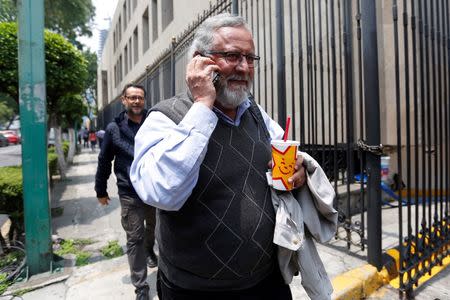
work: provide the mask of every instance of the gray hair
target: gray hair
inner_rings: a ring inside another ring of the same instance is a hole
[[[193,41],[189,50],[188,54],[188,58],[192,58],[195,52],[205,52],[211,50],[214,38],[214,35],[217,30],[223,27],[244,27],[251,32],[251,31],[246,22],[241,16],[232,15],[228,13],[223,13],[209,18],[204,21],[198,28],[194,36]]]

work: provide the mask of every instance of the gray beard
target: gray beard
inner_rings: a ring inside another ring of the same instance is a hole
[[[251,90],[252,85],[249,79],[247,87],[241,87],[237,89],[232,90],[228,87],[227,82],[221,84],[218,90],[218,93],[216,97],[218,102],[224,107],[230,109],[238,107],[241,104],[248,98],[249,91]]]

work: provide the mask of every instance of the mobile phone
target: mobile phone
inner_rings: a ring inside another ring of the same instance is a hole
[[[216,72],[213,73],[213,77],[212,81],[213,85],[217,88],[217,85],[220,79],[220,73]]]
[[[219,83],[220,77],[220,73],[216,72],[213,72],[212,81],[213,84],[216,89],[218,84]],[[204,54],[199,52],[200,53],[196,53],[199,55],[203,57],[208,57],[208,56]]]

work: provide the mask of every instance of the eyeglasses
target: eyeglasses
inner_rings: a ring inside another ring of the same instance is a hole
[[[213,51],[208,51],[207,54],[214,55],[218,55],[224,58],[226,62],[230,64],[237,65],[241,63],[243,59],[244,56],[245,58],[247,63],[250,68],[252,68],[256,67],[260,59],[260,57],[252,54],[245,54],[238,52],[233,52]]]
[[[136,100],[140,101],[144,101],[145,99],[144,97],[136,95],[132,95],[134,96],[125,96],[126,99],[130,101],[136,101]]]

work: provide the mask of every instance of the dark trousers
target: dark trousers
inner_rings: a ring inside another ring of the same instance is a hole
[[[127,253],[131,276],[131,281],[137,290],[144,288],[148,289],[148,285],[146,281],[147,277],[147,265],[146,260],[148,255],[153,252],[154,241],[155,217],[155,208],[145,204],[139,199],[131,196],[120,195],[121,209],[121,219],[122,225],[126,233],[127,241]]]
[[[221,292],[189,290],[178,287],[171,283],[162,272],[158,269],[157,284],[158,296],[160,300],[211,300],[209,299],[219,300],[292,300],[292,296],[289,285],[285,284],[279,270],[277,269],[266,278],[256,285],[247,289],[235,291],[219,291]]]

